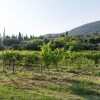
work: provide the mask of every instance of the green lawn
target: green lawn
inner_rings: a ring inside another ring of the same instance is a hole
[[[39,70],[33,70],[25,69],[24,67],[23,71],[20,66],[20,68],[16,68],[16,70],[15,74],[12,74],[12,71],[8,70],[5,72],[0,71],[0,99],[3,100],[100,100],[100,77],[98,76],[81,75],[76,77],[68,78],[66,78],[75,74],[66,72],[68,73],[63,72],[57,73],[57,72],[52,70],[50,74],[50,76],[46,70],[42,75]]]
[[[18,89],[11,87],[3,84],[1,85],[0,86],[0,99],[7,100],[59,100],[54,97],[46,96],[38,93],[34,91],[30,91],[32,92],[26,90]]]

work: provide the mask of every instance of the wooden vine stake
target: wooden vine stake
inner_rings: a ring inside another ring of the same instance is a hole
[[[2,50],[2,66],[4,72],[4,54]]]
[[[12,63],[13,71],[13,75],[15,72],[15,59],[12,59]]]

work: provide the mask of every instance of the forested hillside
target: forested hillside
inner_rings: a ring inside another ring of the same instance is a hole
[[[98,32],[96,31],[100,32],[100,21],[96,21],[96,22],[87,23],[87,24],[77,27],[69,31],[69,35],[87,35],[90,34],[88,35]]]

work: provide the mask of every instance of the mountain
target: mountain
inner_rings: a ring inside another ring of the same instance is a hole
[[[98,31],[100,34],[100,21],[95,21],[97,22],[93,22],[85,24],[81,26],[75,28],[69,31],[69,35],[84,35],[96,33]]]

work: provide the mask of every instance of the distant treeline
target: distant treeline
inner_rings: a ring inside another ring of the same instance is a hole
[[[100,35],[96,33],[91,35],[83,35],[69,36],[67,31],[66,34],[63,34],[59,36],[54,38],[50,37],[39,36],[39,37],[30,36],[30,38],[26,35],[27,36],[23,36],[19,31],[19,34],[17,38],[15,35],[12,35],[12,37],[8,36],[7,35],[3,41],[2,40],[0,46],[0,50],[8,49],[19,50],[30,50],[41,51],[42,46],[43,46],[49,43],[50,45],[51,50],[55,50],[57,48],[64,48],[64,50],[72,49],[74,51],[89,50],[99,50],[100,48]]]

